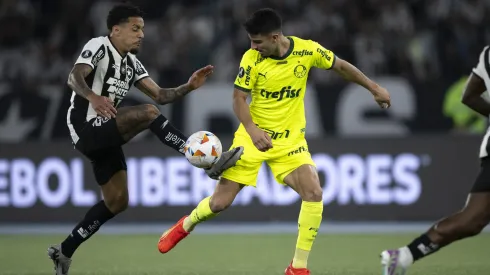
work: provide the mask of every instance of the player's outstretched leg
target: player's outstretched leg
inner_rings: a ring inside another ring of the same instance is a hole
[[[408,268],[416,261],[421,259],[458,240],[474,236],[480,233],[490,220],[490,192],[478,192],[476,193],[471,193],[468,198],[467,203],[463,210],[441,220],[435,224],[425,233],[415,239],[407,245],[398,249],[386,250],[381,253],[381,263],[383,268],[382,275],[400,275],[405,274]]]
[[[53,261],[56,275],[67,275],[71,263],[71,259],[74,253],[79,246],[97,232],[104,223],[111,219],[116,215],[126,209],[128,204],[127,178],[126,171],[120,170],[113,175],[105,184],[100,182],[104,199],[96,204],[87,212],[85,216],[74,228],[71,233],[61,244],[53,245],[48,248],[48,255]]]
[[[307,264],[308,258],[319,229],[322,220],[323,206],[322,190],[316,169],[310,165],[302,165],[287,176],[284,180],[285,183],[296,191],[300,196],[302,200],[301,208],[298,220],[298,235],[296,245],[295,253],[292,261],[285,271],[285,275],[306,275],[310,274]]]
[[[169,146],[184,155],[185,153],[183,148],[185,143],[188,138],[171,124],[168,119],[163,116],[155,106],[149,104],[148,111],[152,114],[151,121],[147,126],[159,139],[163,143]],[[243,147],[239,146],[223,153],[218,161],[210,168],[205,170],[206,174],[213,179],[218,180],[222,173],[229,168],[234,166],[243,153]],[[141,131],[137,131],[138,134]]]
[[[222,178],[218,183],[213,195],[202,200],[194,210],[190,214],[183,217],[174,225],[169,229],[163,233],[158,242],[158,248],[161,253],[166,253],[173,249],[178,243],[190,234],[197,224],[211,219],[230,206],[239,192],[244,186],[235,182]]]

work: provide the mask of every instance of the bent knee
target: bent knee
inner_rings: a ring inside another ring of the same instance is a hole
[[[214,213],[218,213],[223,211],[230,207],[233,201],[233,198],[231,198],[224,196],[215,196],[213,195],[210,200],[210,207],[212,212]]]
[[[129,202],[129,200],[127,192],[122,191],[114,194],[108,198],[105,198],[105,199],[107,206],[112,213],[115,214],[125,211],[127,209]]]
[[[469,237],[470,236],[474,236],[480,234],[485,227],[485,226],[489,223],[481,220],[477,220],[475,221],[474,221],[461,225],[461,230],[464,235]]]
[[[304,190],[303,189],[303,194],[301,194],[301,197],[303,201],[315,202],[319,202],[323,200],[323,191],[321,187],[319,186],[315,187],[314,187]]]
[[[143,107],[144,107],[149,120],[153,120],[154,119],[160,115],[160,111],[155,105],[151,104],[144,104]]]

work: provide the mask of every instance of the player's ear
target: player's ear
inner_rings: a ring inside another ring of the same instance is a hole
[[[277,42],[279,37],[279,34],[275,33],[272,33],[272,40],[275,42]]]
[[[112,30],[112,34],[116,36],[118,35],[120,31],[120,27],[118,25],[114,25],[116,26],[113,26]]]

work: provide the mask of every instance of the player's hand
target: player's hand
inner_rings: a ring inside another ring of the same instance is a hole
[[[372,92],[373,95],[375,100],[381,108],[386,109],[390,107],[391,106],[391,102],[390,95],[386,89],[380,86],[376,86],[378,87],[374,90]]]
[[[108,119],[117,117],[116,116],[117,111],[116,109],[113,105],[113,101],[107,97],[101,96],[94,94],[88,98],[88,99],[92,105],[92,107],[96,112],[98,115],[104,117]]]
[[[207,66],[202,68],[194,72],[189,79],[188,83],[190,90],[194,90],[198,88],[204,84],[207,79],[207,77],[211,75],[213,72],[214,68],[211,64]]]
[[[273,147],[272,142],[270,137],[267,133],[256,126],[255,126],[250,129],[246,129],[249,134],[256,148],[260,151],[265,152]]]

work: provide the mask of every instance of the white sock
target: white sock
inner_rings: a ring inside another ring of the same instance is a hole
[[[401,265],[406,268],[413,264],[413,257],[411,253],[411,252],[407,246],[397,249],[399,250],[399,258],[398,260]]]

